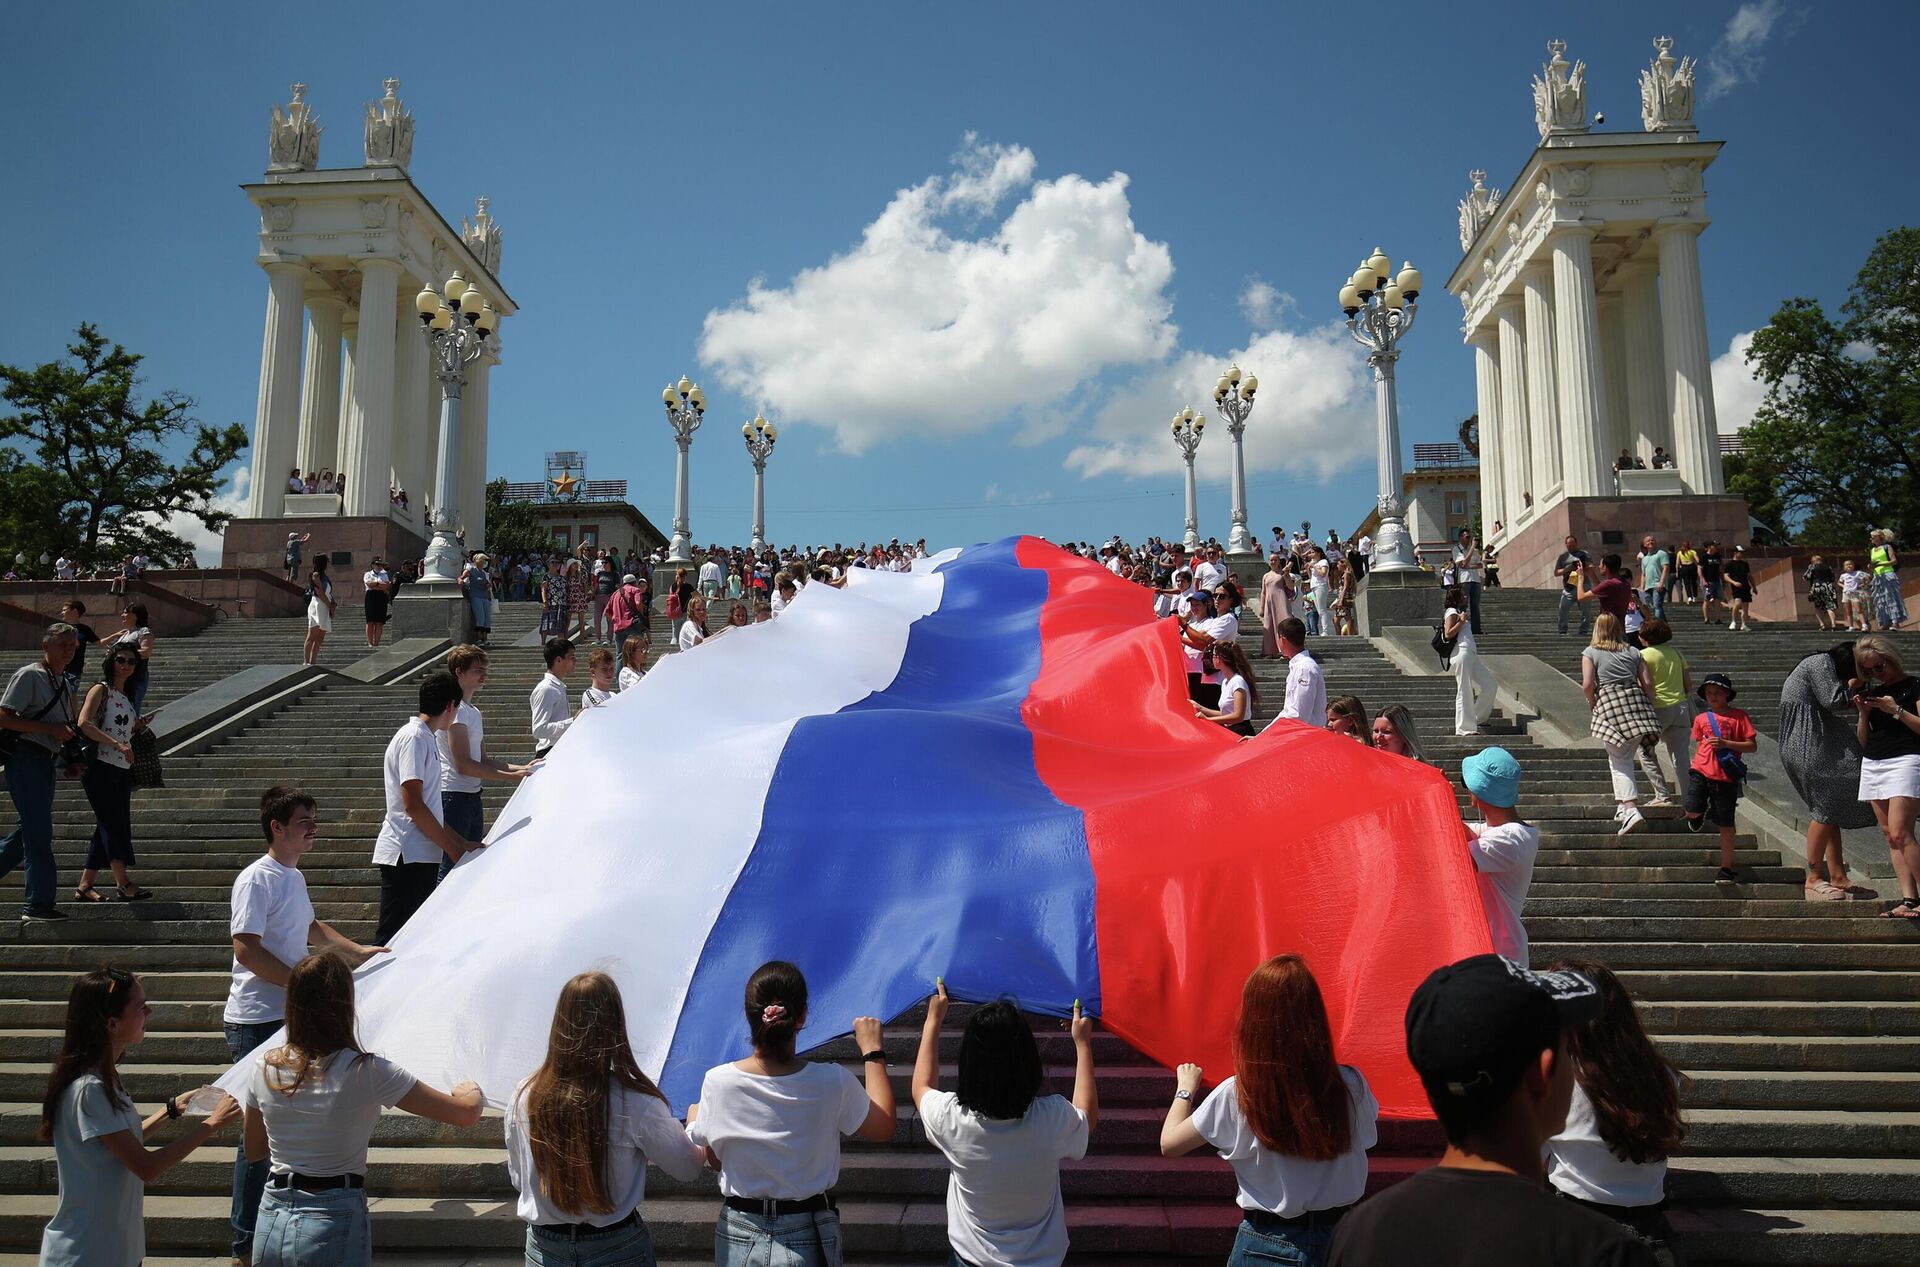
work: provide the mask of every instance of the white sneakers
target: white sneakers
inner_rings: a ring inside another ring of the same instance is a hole
[[[1622,836],[1636,832],[1643,828],[1647,821],[1637,807],[1629,806],[1624,808],[1616,816],[1620,824],[1617,834]]]

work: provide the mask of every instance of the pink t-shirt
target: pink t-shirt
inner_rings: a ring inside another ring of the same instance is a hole
[[[1721,768],[1716,750],[1707,743],[1715,736],[1709,721],[1710,715],[1717,721],[1721,738],[1738,742],[1750,741],[1755,738],[1756,733],[1749,717],[1743,710],[1729,708],[1723,713],[1702,712],[1693,719],[1692,732],[1695,750],[1690,768],[1705,777],[1719,781],[1732,781]]]

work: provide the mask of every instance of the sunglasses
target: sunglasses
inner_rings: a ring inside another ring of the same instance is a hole
[[[137,657],[121,655],[115,655],[110,658],[110,663],[133,665],[139,664]]]
[[[108,981],[108,992],[111,997],[120,987],[130,987],[134,980],[133,974],[116,968],[108,968],[104,970]]]

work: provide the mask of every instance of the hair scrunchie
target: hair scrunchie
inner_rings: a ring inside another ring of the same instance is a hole
[[[783,1004],[774,1003],[764,1006],[761,1013],[762,1025],[773,1025],[785,1020],[788,1014],[787,1009]]]

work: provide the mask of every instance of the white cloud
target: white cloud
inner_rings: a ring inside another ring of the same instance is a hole
[[[162,525],[183,539],[194,549],[197,560],[204,567],[218,566],[224,545],[222,535],[205,527],[197,517],[188,514],[176,513],[161,518]],[[210,503],[212,509],[239,515],[247,514],[250,466],[243,462],[235,467],[226,490],[215,494]]]
[[[1710,367],[1718,429],[1723,434],[1733,434],[1746,427],[1765,398],[1766,389],[1745,359],[1756,332],[1748,331],[1734,335],[1727,351],[1713,359]]]
[[[991,502],[997,499],[999,495],[999,487],[998,482],[988,485],[983,494],[983,500]]]
[[[1271,329],[1279,325],[1284,316],[1298,311],[1298,305],[1291,295],[1256,276],[1247,281],[1239,298],[1240,311],[1251,326],[1260,330]]]
[[[1286,470],[1325,479],[1375,454],[1373,386],[1343,324],[1331,323],[1304,331],[1272,330],[1255,334],[1244,347],[1225,352],[1188,351],[1119,389],[1099,408],[1089,425],[1100,441],[1072,449],[1065,464],[1086,477],[1117,473],[1135,477],[1179,473],[1184,461],[1168,430],[1172,415],[1185,406],[1210,406],[1216,377],[1230,360],[1260,379],[1256,403],[1243,440],[1248,472]],[[1195,464],[1204,480],[1224,480],[1230,472],[1230,444],[1224,421],[1212,414]]]
[[[787,425],[798,422],[829,427],[842,449],[853,454],[895,436],[933,426],[949,433],[979,432],[1016,413],[1042,414],[1109,368],[1160,362],[1178,342],[1166,289],[1174,273],[1169,249],[1134,229],[1123,172],[1096,183],[1074,174],[1033,182],[1034,155],[1023,147],[986,144],[969,133],[950,173],[899,191],[851,249],[777,287],[754,281],[742,301],[706,317],[698,354],[723,382]],[[1002,219],[973,234],[948,229],[942,220],[961,211],[988,218],[1016,190],[1025,195]]]
[[[1741,85],[1757,79],[1764,61],[1764,50],[1785,13],[1785,0],[1750,0],[1737,8],[1720,39],[1708,53],[1705,60],[1706,81],[1701,97],[1702,104],[1714,101]]]

